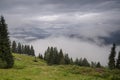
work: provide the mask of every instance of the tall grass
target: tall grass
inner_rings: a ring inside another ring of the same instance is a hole
[[[0,69],[0,80],[120,80],[120,70],[112,70],[112,71],[105,69],[97,69],[86,67],[81,67],[73,65],[62,65],[56,66],[58,65],[48,66],[44,60],[37,59],[38,62],[34,62],[34,57],[24,55],[14,54],[15,60],[15,64],[13,68],[11,69]]]

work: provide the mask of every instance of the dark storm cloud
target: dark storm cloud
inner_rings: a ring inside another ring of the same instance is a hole
[[[33,31],[37,28],[44,29],[43,32],[45,29],[45,33],[53,34],[57,34],[70,35],[68,36],[74,35],[78,37],[95,38],[95,39],[101,37],[106,37],[108,38],[113,36],[110,34],[120,30],[119,25],[120,25],[119,20],[120,22],[120,15],[119,17],[120,11],[120,0],[0,0],[0,11],[2,15],[3,13],[7,20],[8,25],[9,23],[9,28],[17,28],[32,27],[34,30],[31,32],[36,35],[39,40],[39,36],[35,33],[39,31]],[[23,33],[26,34],[26,32]],[[12,29],[11,32],[13,31]]]
[[[43,13],[47,13],[45,14],[50,13],[48,14],[52,13],[55,14],[53,13],[58,13],[62,12],[60,13],[69,12],[74,12],[72,11],[79,12],[79,11],[84,12],[82,11],[86,12],[91,11],[89,12],[94,11],[105,11],[110,9],[110,10],[118,8],[119,10],[120,6],[120,1],[118,0],[1,0],[0,5],[0,10],[4,12],[4,11],[12,13],[24,13],[22,14],[27,13],[31,14],[33,13],[39,12],[39,14]],[[32,13],[31,12],[32,10]]]

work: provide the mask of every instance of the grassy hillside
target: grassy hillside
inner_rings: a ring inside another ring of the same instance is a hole
[[[24,55],[14,54],[15,62],[15,64],[13,68],[11,69],[0,69],[0,80],[120,80],[120,70],[112,70],[112,71],[105,69],[96,69],[85,67],[80,67],[73,65],[65,65],[53,66],[49,66],[42,60],[38,59],[37,58],[38,62],[34,62],[34,57]]]

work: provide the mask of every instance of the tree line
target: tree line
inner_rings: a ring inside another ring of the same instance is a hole
[[[108,65],[110,69],[117,69],[115,68],[120,69],[120,51],[119,51],[117,59],[115,58],[116,56],[116,44],[113,44],[113,47],[111,48],[111,52],[109,56],[109,60]]]
[[[39,53],[38,57],[41,59],[44,59],[47,63],[49,65],[70,65],[68,64],[73,65],[84,66],[88,67],[92,66],[90,67],[101,67],[101,66],[100,62],[96,63],[95,62],[91,62],[91,65],[86,58],[81,59],[83,58],[78,59],[77,57],[74,61],[72,58],[70,58],[68,54],[64,54],[62,49],[61,48],[59,52],[58,49],[55,47],[48,47],[44,54],[44,58],[41,53],[40,55]]]
[[[64,55],[62,50],[61,48],[59,52],[56,47],[47,47],[49,48],[45,51],[44,55],[44,59],[47,63],[47,64],[51,65],[56,64],[71,64],[73,62],[72,59],[69,58],[68,54],[66,54]]]
[[[14,53],[25,54],[33,56],[35,56],[35,54],[34,49],[32,45],[31,46],[27,45],[24,45],[20,43],[16,43],[15,41],[12,42],[12,46],[10,46],[10,42],[8,34],[9,34],[8,31],[7,25],[3,16],[1,16],[0,19],[0,68],[9,68],[13,67],[14,63],[14,59],[12,53],[12,52]],[[46,61],[48,65],[69,65],[69,64],[81,66],[94,67],[101,67],[101,66],[100,62],[91,62],[91,65],[86,58],[79,58],[81,59],[76,58],[74,62],[73,59],[69,57],[69,55],[68,54],[64,54],[61,48],[59,52],[56,47],[48,47],[48,48],[45,52],[43,57],[40,53],[38,57],[45,60]],[[113,44],[113,48],[112,46],[111,50],[108,60],[109,58],[108,67],[111,69],[120,69],[120,53],[119,51],[118,56],[116,56],[116,44]],[[117,59],[115,58],[117,57]]]
[[[12,45],[11,48],[12,52],[14,53],[23,54],[32,55],[30,56],[35,56],[35,52],[33,46],[31,45],[32,46],[28,45],[24,45],[19,42],[20,43],[16,43],[16,41],[13,41],[11,45]]]

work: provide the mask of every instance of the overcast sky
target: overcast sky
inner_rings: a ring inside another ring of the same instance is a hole
[[[96,58],[91,55],[96,54],[97,59],[103,63],[104,64],[108,63],[107,62],[107,57],[110,51],[109,48],[110,48],[112,43],[116,43],[120,44],[120,0],[0,0],[0,14],[4,16],[8,25],[9,30],[11,39],[14,40],[18,40],[22,42],[33,44],[36,50],[36,55],[39,52],[43,53],[47,46],[56,46],[60,48],[62,48],[73,57],[88,57],[89,60],[94,60],[94,62]],[[106,50],[108,49],[109,51]]]

